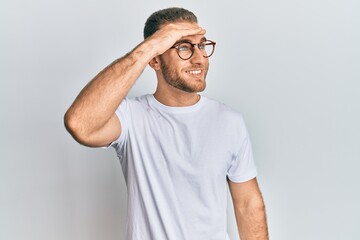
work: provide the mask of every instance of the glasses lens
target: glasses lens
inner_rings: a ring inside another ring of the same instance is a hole
[[[205,42],[199,45],[199,49],[203,52],[204,56],[203,54],[204,57],[209,57],[213,54],[214,50],[214,44],[212,42],[208,41]]]
[[[192,45],[190,43],[184,42],[185,43],[180,43],[177,48],[179,56],[183,59],[189,59],[192,55]]]

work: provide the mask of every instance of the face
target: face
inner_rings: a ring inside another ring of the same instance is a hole
[[[193,56],[187,60],[183,60],[179,57],[175,48],[170,49],[160,56],[160,68],[161,74],[165,83],[175,88],[183,91],[192,93],[196,92],[200,92],[204,90],[206,86],[205,80],[207,73],[209,65],[208,58],[203,57],[202,53],[200,51],[197,46],[195,46]],[[197,44],[204,41],[205,39],[204,35],[193,35],[184,37],[178,41],[186,40],[192,43]],[[192,23],[184,22],[183,25],[191,27],[198,26],[196,23]]]

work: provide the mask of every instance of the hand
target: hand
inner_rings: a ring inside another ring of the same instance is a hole
[[[197,35],[204,35],[207,31],[195,23],[183,22],[179,23],[170,23],[163,26],[151,36],[145,40],[151,42],[154,47],[154,51],[156,51],[156,55],[160,55],[163,53],[175,44],[175,42],[186,36]]]

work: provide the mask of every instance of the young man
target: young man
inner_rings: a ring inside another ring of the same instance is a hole
[[[98,74],[80,93],[65,115],[65,124],[67,129],[78,142],[86,146],[97,147],[110,145],[114,147],[120,160],[128,190],[128,214],[126,240],[229,240],[227,233],[226,200],[227,182],[230,188],[239,232],[242,240],[268,239],[267,226],[263,201],[256,179],[256,171],[249,137],[241,115],[222,104],[198,94],[205,89],[206,84],[205,80],[209,65],[209,58],[215,49],[215,42],[205,39],[205,30],[198,25],[196,16],[190,11],[180,8],[169,8],[153,13],[147,20],[144,31],[144,40],[128,54],[112,63]],[[155,93],[131,99],[125,97],[148,63],[155,71],[158,83]]]

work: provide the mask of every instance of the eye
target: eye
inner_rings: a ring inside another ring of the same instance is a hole
[[[198,48],[201,50],[204,50],[206,47],[206,43],[205,42],[203,43],[198,44]]]
[[[191,49],[191,45],[187,43],[182,43],[178,45],[178,50],[183,52],[190,51]]]

